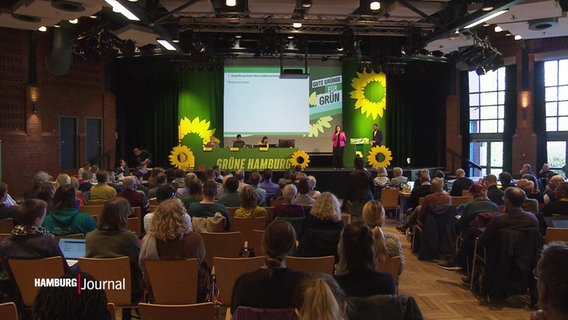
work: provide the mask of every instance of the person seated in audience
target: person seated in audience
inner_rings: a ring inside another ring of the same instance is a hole
[[[88,161],[86,161],[78,171],[78,177],[82,177],[84,172],[89,172],[90,174],[91,167],[91,163]]]
[[[275,206],[273,212],[274,218],[279,217],[304,217],[305,213],[303,206],[295,204],[294,200],[297,194],[297,189],[295,185],[291,184],[286,184],[282,191],[282,196],[284,203],[280,205]]]
[[[148,192],[148,199],[151,199],[156,197],[156,193],[159,187],[163,186],[167,184],[168,184],[167,176],[165,172],[161,172],[156,175],[156,185],[149,189]]]
[[[10,275],[8,261],[10,259],[37,259],[56,256],[60,256],[63,261],[64,267],[67,271],[69,268],[58,244],[48,230],[41,226],[47,211],[47,205],[44,201],[36,199],[25,200],[18,212],[19,224],[14,227],[9,237],[0,242],[0,266],[1,270],[0,275],[0,279],[8,279]],[[2,291],[12,297],[14,297],[15,289],[10,282]]]
[[[535,191],[535,187],[534,182],[527,179],[520,179],[517,184],[518,187],[522,189],[525,193],[527,197],[525,205],[522,207],[529,211],[535,213],[539,211],[539,205],[545,203],[541,193]],[[531,206],[532,210],[530,210],[525,206],[528,200],[533,200],[535,202],[533,206],[531,201]]]
[[[189,180],[192,179],[198,179],[196,174],[192,172],[188,172],[184,177],[184,182],[180,187],[179,184],[175,183],[172,182],[172,185],[177,189],[176,192],[176,197],[180,199],[182,199],[187,196],[189,195],[190,191],[188,185]]]
[[[373,200],[366,203],[363,208],[363,221],[368,225],[372,232],[375,239],[375,252],[377,260],[377,266],[385,262],[390,258],[397,256],[401,256],[401,264],[397,274],[401,274],[404,268],[405,263],[400,240],[398,236],[392,233],[383,231],[382,227],[385,221],[385,211],[383,205],[378,201]]]
[[[443,182],[443,189],[444,191],[448,191],[447,184],[447,180],[445,178],[445,174],[444,172],[440,170],[436,170],[433,177],[441,179]]]
[[[421,184],[415,185],[410,194],[408,203],[409,205],[409,210],[406,212],[410,212],[407,222],[401,225],[397,225],[395,229],[399,230],[402,234],[406,234],[406,230],[410,227],[416,225],[417,220],[420,209],[419,203],[419,199],[428,195],[432,193],[430,177],[427,173],[423,173],[420,177]]]
[[[388,178],[388,174],[386,168],[382,166],[381,166],[377,168],[377,176],[373,180],[375,186],[378,187],[383,188],[391,185],[390,179]]]
[[[175,198],[175,191],[173,186],[169,185],[166,185],[159,188],[156,195],[156,199],[159,204],[166,200],[173,199]],[[144,230],[150,230],[151,222],[153,218],[154,214],[153,212],[149,212],[143,217]],[[191,217],[187,214],[187,210],[186,212],[183,216],[188,226],[188,232],[193,231]],[[198,180],[200,184],[200,181],[196,178],[194,179]],[[187,206],[183,206],[187,209]],[[201,191],[200,194],[201,197]]]
[[[267,191],[267,196],[271,194],[273,198],[279,194],[279,189],[280,189],[279,185],[273,182],[272,179],[273,175],[273,171],[272,170],[267,168],[268,169],[263,170],[262,175],[262,180],[259,184],[259,187]]]
[[[45,171],[38,171],[35,175],[33,180],[33,184],[32,188],[29,189],[24,192],[24,199],[26,200],[33,199],[37,198],[37,192],[41,185],[45,183],[49,182],[50,177],[49,176]]]
[[[117,197],[107,201],[99,218],[97,229],[87,234],[85,238],[85,257],[90,258],[112,258],[126,256],[130,258],[131,284],[131,303],[138,303],[143,293],[142,274],[138,262],[140,251],[140,244],[136,235],[127,230],[128,217],[130,214],[130,204],[125,198]],[[123,309],[123,313],[128,309]]]
[[[553,175],[548,181],[546,188],[543,193],[543,197],[544,203],[545,205],[551,202],[556,200],[554,193],[555,188],[561,183],[566,181],[565,180],[562,176],[558,175]]]
[[[93,186],[93,185],[91,182],[91,175],[90,171],[84,171],[82,175],[81,177],[80,175],[81,181],[81,182],[78,189],[82,192],[90,192],[90,191]]]
[[[217,193],[215,197],[215,200],[219,200],[223,195],[224,191],[224,187],[222,182],[217,181],[218,177],[217,173],[213,168],[209,168],[203,172],[203,181],[209,181],[207,180],[213,181],[216,183],[217,189]],[[244,175],[243,173],[243,178],[241,179],[244,179]]]
[[[257,196],[257,201],[259,206],[266,206],[267,191],[260,187],[259,185],[261,178],[261,174],[257,171],[252,171],[249,177],[249,183],[251,187],[253,187],[254,191]]]
[[[233,142],[233,147],[236,148],[243,148],[245,146],[245,142],[240,138],[242,137],[241,134],[237,134],[236,137],[236,138]]]
[[[485,176],[483,180],[484,185],[487,189],[487,195],[489,199],[493,202],[498,205],[504,205],[504,201],[503,198],[504,192],[497,187],[497,178],[494,174],[490,174],[486,176]]]
[[[186,185],[189,190],[189,194],[182,199],[183,203],[186,208],[188,208],[190,204],[196,202],[200,202],[202,199],[202,182],[197,177],[193,177],[191,178],[186,180]]]
[[[298,181],[297,187],[298,193],[294,199],[294,203],[298,205],[309,206],[313,206],[316,200],[309,196],[309,190],[310,192],[309,183],[307,179],[308,178],[304,178]]]
[[[53,200],[55,193],[56,190],[54,184],[50,182],[45,182],[38,190],[36,196],[36,198],[46,202],[48,205],[48,212],[51,212],[53,204]]]
[[[294,229],[287,221],[277,220],[268,225],[263,236],[263,246],[265,253],[265,265],[261,268],[257,270],[243,274],[237,278],[234,284],[231,302],[231,315],[240,306],[259,308],[284,309],[294,307],[294,291],[300,282],[305,277],[305,273],[289,269],[286,265],[286,255],[296,246],[296,237]]]
[[[316,186],[317,182],[316,178],[312,175],[308,175],[306,178],[308,182],[309,186],[309,190],[310,190],[308,194],[311,198],[315,200],[316,199],[321,195],[321,192],[316,190]]]
[[[108,200],[114,197],[116,197],[117,193],[116,189],[108,185],[108,178],[109,180],[108,171],[102,170],[96,173],[97,184],[92,187],[90,191],[90,200]]]
[[[75,189],[71,186],[62,186],[56,190],[53,201],[52,211],[45,218],[43,222],[43,226],[52,233],[56,235],[64,235],[81,233],[85,235],[96,228],[96,223],[94,219],[91,215],[85,213],[81,213],[79,209],[76,205]]]
[[[214,165],[211,169],[213,170],[213,181],[214,179],[217,183],[222,184],[223,180],[223,175],[221,174],[221,170],[219,166],[218,165]]]
[[[122,176],[123,177],[130,175],[130,170],[125,160],[124,159],[120,159],[118,162],[118,165],[115,170],[115,174],[118,178],[120,181]]]
[[[513,181],[511,174],[508,172],[501,172],[499,175],[499,182],[500,180],[502,190],[504,190],[507,188],[512,186],[515,187],[516,185]]]
[[[522,175],[526,174],[530,174],[536,177],[536,175],[532,170],[532,166],[530,164],[526,163],[525,163],[519,171],[520,174]]]
[[[431,185],[431,189],[432,193],[424,197],[423,204],[422,204],[418,213],[418,224],[422,225],[425,220],[429,209],[433,206],[444,205],[448,206],[452,205],[452,199],[447,192],[443,190],[444,185],[444,181],[440,178],[436,177],[437,178],[432,179]]]
[[[337,247],[339,240],[339,235],[343,227],[343,222],[339,202],[335,195],[329,192],[323,192],[321,196],[315,202],[309,214],[307,214],[303,222],[299,237],[299,243],[297,253],[298,256],[319,256],[334,255],[337,259]]]
[[[36,299],[32,308],[32,320],[43,320],[47,319],[68,320],[75,320],[79,319],[90,320],[107,320],[114,319],[114,315],[111,316],[107,307],[107,300],[105,290],[101,288],[95,288],[87,290],[82,290],[80,294],[77,293],[77,287],[71,286],[46,286],[39,289]],[[97,281],[91,275],[83,272],[80,273],[66,272],[62,279],[79,279],[80,276],[81,281]]]
[[[283,172],[283,176],[278,181],[279,188],[282,190],[286,184],[291,184],[293,181],[294,174],[292,170],[288,169]]]
[[[18,210],[10,206],[6,206],[4,203],[8,195],[8,185],[5,183],[0,181],[0,219],[4,219],[9,218],[13,219],[13,221],[14,225],[18,224]]]
[[[538,177],[542,179],[542,178],[546,179],[548,178],[548,174],[552,172],[548,163],[543,163],[543,164],[539,173]]]
[[[499,211],[499,207],[487,197],[487,190],[483,184],[479,183],[471,186],[469,190],[470,195],[474,201],[468,203],[463,206],[462,213],[460,219],[457,221],[456,226],[463,240],[457,255],[447,262],[439,265],[441,269],[458,271],[466,268],[467,263],[466,259],[473,256],[475,239],[482,233],[474,223],[477,214],[490,212],[497,214]]]
[[[185,180],[185,178],[187,175],[184,171],[179,169],[175,169],[174,172],[174,178],[172,181],[172,185],[178,186],[176,187],[179,188],[177,189],[186,187]],[[151,184],[156,186],[157,182],[154,177],[154,182]]]
[[[240,206],[240,194],[238,190],[238,186],[239,186],[237,178],[233,176],[228,176],[224,183],[224,189],[223,196],[219,199],[218,203],[222,204],[226,207],[236,207]]]
[[[257,196],[252,186],[244,186],[240,193],[240,207],[235,212],[235,218],[247,218],[262,217],[266,216],[266,209],[257,205]]]
[[[568,215],[568,182],[562,182],[557,185],[554,191],[554,195],[556,200],[551,202],[543,207],[542,212],[545,216],[551,216],[554,214],[564,215]]]
[[[258,143],[259,146],[264,147],[269,147],[269,141],[267,136],[263,136],[261,140]]]
[[[210,285],[210,270],[205,261],[206,252],[204,243],[200,234],[195,232],[190,232],[190,227],[186,222],[184,218],[186,211],[179,199],[169,199],[160,203],[154,214],[149,230],[142,240],[142,246],[139,259],[139,266],[145,274],[144,262],[147,260],[183,260],[191,258],[196,258],[198,263],[198,302],[204,302],[209,291]]]
[[[427,174],[428,174],[429,177],[430,175],[429,169],[423,168],[424,169],[420,169],[416,174],[416,179],[414,185],[415,186],[419,186],[421,183],[420,179],[422,175]]]
[[[228,212],[226,208],[223,204],[217,203],[214,201],[217,190],[217,184],[214,180],[209,180],[204,183],[202,193],[203,197],[202,201],[192,203],[189,207],[188,212],[191,217],[211,217],[215,216],[215,213],[220,213],[225,219],[225,231],[231,231],[231,225],[229,216]]]
[[[91,174],[90,181],[93,183],[97,183],[97,174],[100,170],[100,169],[98,165],[93,165],[90,170]]]
[[[524,174],[521,178],[521,179],[525,179],[529,181],[533,182],[534,186],[533,191],[534,193],[539,194],[540,197],[542,197],[540,194],[543,189],[541,181],[536,176],[529,174]],[[527,197],[529,196],[527,193]]]
[[[239,169],[235,171],[234,176],[238,181],[239,183],[238,188],[239,192],[243,186],[247,185],[249,184],[245,183],[245,170],[241,169]]]
[[[566,261],[568,261],[568,244],[565,242],[554,242],[544,248],[537,266],[535,277],[539,280],[537,281],[538,293],[538,300],[542,309],[531,314],[531,320],[564,320],[568,319],[568,304],[565,302],[568,301],[568,271],[566,268]]]
[[[463,191],[466,191],[470,189],[473,184],[473,181],[465,176],[465,171],[460,168],[456,170],[456,178],[453,183],[450,191],[450,195],[453,196],[461,196],[463,195]]]
[[[372,174],[365,168],[363,159],[357,156],[354,160],[354,170],[349,174],[348,191],[345,197],[345,200],[350,207],[351,221],[361,220],[362,208],[367,201],[374,199],[373,193],[374,189]]]
[[[64,173],[60,173],[57,177],[54,184],[56,189],[61,186],[64,185],[70,185],[71,183],[71,178],[68,174]]]
[[[141,207],[141,216],[144,217],[147,213],[149,205],[148,199],[144,193],[136,191],[136,186],[137,182],[136,178],[132,176],[129,176],[124,178],[123,185],[123,191],[118,194],[117,196],[127,199],[129,202],[131,207]]]
[[[298,286],[295,293],[296,307],[296,313],[300,320],[340,320],[347,319],[346,313],[348,305],[346,295],[335,279],[331,275],[323,274],[312,274],[305,277]]]
[[[408,179],[407,177],[403,176],[403,169],[399,167],[395,167],[394,169],[393,167],[393,176],[394,176],[390,181],[390,183],[392,187],[401,188],[401,185],[406,184]]]
[[[75,177],[71,177],[70,180],[71,181],[70,185],[75,189],[76,195],[76,199],[77,205],[78,207],[84,205],[88,202],[84,195],[79,189],[79,182],[77,178]]]
[[[345,262],[345,272],[339,275],[335,275],[335,278],[348,296],[362,297],[366,297],[378,294],[395,294],[396,290],[394,280],[391,274],[387,272],[376,272],[375,238],[367,225],[362,220],[346,225],[341,235],[341,239],[338,248],[340,256]]]

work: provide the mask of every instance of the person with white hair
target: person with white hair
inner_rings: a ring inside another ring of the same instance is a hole
[[[129,201],[131,207],[140,207],[141,209],[142,219],[146,214],[149,207],[149,203],[145,193],[136,191],[137,187],[137,179],[132,176],[128,176],[124,178],[123,185],[123,191],[118,194],[119,197],[123,197]]]
[[[391,186],[399,188],[401,185],[407,183],[408,179],[407,177],[403,176],[403,169],[399,167],[394,167],[393,170],[393,175],[394,177],[390,180]]]

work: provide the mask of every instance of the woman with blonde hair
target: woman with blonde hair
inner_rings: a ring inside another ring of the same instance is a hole
[[[346,314],[347,302],[345,294],[334,278],[329,275],[323,274],[314,274],[302,280],[296,291],[297,307],[296,312],[300,320],[341,320],[346,319]]]
[[[402,248],[400,240],[396,234],[385,232],[381,229],[385,221],[385,211],[383,205],[378,201],[373,200],[366,203],[363,208],[362,217],[364,222],[368,225],[372,232],[375,239],[375,252],[377,260],[377,266],[393,256],[401,256],[401,265],[398,274],[402,273],[404,266],[404,259],[402,253]]]
[[[196,258],[199,266],[198,273],[198,283],[197,302],[204,302],[208,293],[210,285],[210,273],[209,268],[205,262],[205,257],[206,253],[204,243],[200,234],[195,232],[188,232],[190,228],[184,218],[186,211],[180,200],[176,198],[163,201],[158,206],[152,219],[149,231],[143,238],[139,261],[140,267],[145,274],[144,264],[145,260],[184,260],[190,258]]]
[[[64,173],[62,173],[58,175],[54,184],[56,189],[64,185],[71,185],[71,178],[68,174]]]
[[[255,192],[254,188],[249,185],[244,185],[240,192],[240,207],[235,212],[235,218],[247,218],[262,217],[266,216],[266,209],[258,206],[257,201],[258,199]]]

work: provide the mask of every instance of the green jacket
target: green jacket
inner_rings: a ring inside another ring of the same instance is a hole
[[[94,219],[91,215],[80,212],[78,208],[73,208],[69,209],[61,209],[50,212],[44,219],[43,226],[55,235],[65,235],[81,233],[86,235],[89,232],[96,229],[96,223]]]

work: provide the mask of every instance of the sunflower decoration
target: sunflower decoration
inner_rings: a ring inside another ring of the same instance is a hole
[[[195,164],[195,158],[192,151],[187,146],[183,145],[179,145],[174,147],[171,152],[169,156],[169,160],[171,165],[179,169],[184,170],[189,170],[194,168]]]
[[[381,167],[387,167],[390,165],[390,161],[394,158],[392,158],[392,154],[390,150],[384,146],[374,146],[370,151],[368,156],[367,157],[368,162],[375,168]]]
[[[363,153],[360,151],[356,151],[355,153],[355,157],[363,158]]]
[[[302,150],[297,150],[299,151],[294,152],[289,160],[294,167],[298,166],[299,165],[303,169],[307,168],[310,161],[309,156],[306,152]]]
[[[377,116],[383,117],[384,110],[386,109],[386,77],[385,73],[377,73],[373,72],[369,73],[363,72],[361,73],[357,72],[357,77],[353,78],[351,84],[354,90],[350,92],[350,97],[356,100],[355,105],[355,109],[360,109],[361,113],[367,117],[371,116],[373,120],[377,118]]]
[[[309,132],[307,136],[310,137],[318,137],[320,133],[324,132],[326,128],[331,128],[331,122],[333,121],[333,117],[329,116],[323,116],[313,123],[310,123],[309,128]]]
[[[183,117],[180,121],[178,128],[178,139],[181,141],[187,134],[191,133],[195,133],[203,140],[203,144],[207,144],[209,141],[211,136],[215,134],[216,128],[210,129],[210,121],[204,120],[206,119],[201,120],[197,117],[190,121],[187,117]]]

